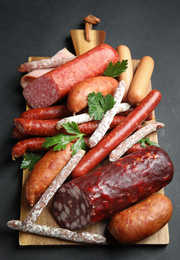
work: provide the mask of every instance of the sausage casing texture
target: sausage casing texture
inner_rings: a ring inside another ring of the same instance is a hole
[[[58,224],[63,227],[74,230],[78,230],[96,222],[100,221],[113,215],[119,211],[124,209],[144,199],[154,193],[158,191],[172,180],[174,172],[174,166],[168,154],[161,148],[153,146],[150,146],[138,152],[133,153],[122,158],[109,165],[103,166],[96,170],[95,170],[88,174],[72,180],[66,184],[62,185],[55,195],[52,205],[53,214]]]
[[[23,156],[24,154],[28,152],[32,152],[47,151],[47,148],[43,147],[42,146],[42,145],[45,141],[45,137],[35,137],[33,138],[28,138],[20,141],[15,144],[12,149],[11,154],[13,161],[16,158]]]
[[[55,119],[67,117],[72,115],[72,114],[68,109],[66,105],[58,105],[60,106],[55,106],[39,108],[31,109],[23,112],[20,116],[21,118],[36,119],[45,119],[43,120],[51,119]]]
[[[63,133],[67,134],[66,130],[63,128],[59,128],[61,129],[57,130],[56,125],[59,120],[57,119],[44,120],[40,119],[17,118],[16,118],[15,117],[14,122],[16,126],[16,133],[18,129],[22,136],[52,136]],[[81,133],[83,133],[87,136],[89,136],[94,132],[97,127],[99,122],[98,120],[88,122],[79,124],[78,126]],[[123,116],[115,116],[110,126],[111,129],[115,127],[120,122],[126,117]]]
[[[119,242],[123,244],[128,244],[137,242],[142,240],[152,235],[158,231],[168,223],[171,218],[173,211],[173,207],[171,202],[169,198],[164,195],[159,193],[160,194],[154,194],[142,201],[137,204],[115,214],[109,223],[108,228],[113,237]]]
[[[119,57],[120,62],[122,62],[122,60],[128,60],[128,66],[125,72],[121,73],[118,78],[118,81],[124,80],[126,84],[126,88],[122,101],[127,101],[127,94],[131,83],[133,78],[133,67],[131,53],[128,47],[124,45],[119,45],[116,50],[117,50]]]
[[[106,158],[110,152],[129,136],[133,132],[137,129],[137,128],[147,117],[156,107],[159,103],[161,99],[161,93],[156,90],[152,90],[134,110],[121,122],[108,134],[104,137],[101,140],[97,145],[87,152],[80,162],[77,166],[72,173],[72,177],[78,177],[88,173],[92,170],[102,161]]]
[[[29,105],[33,108],[42,107],[46,107],[51,105],[55,103],[59,100],[65,97],[69,93],[70,89],[80,82],[85,79],[103,74],[108,65],[110,61],[115,62],[118,60],[118,55],[115,49],[110,46],[106,44],[101,44],[96,47],[81,55],[61,66],[45,74],[29,83],[27,87],[23,91],[24,97]]]
[[[53,148],[51,149],[37,162],[25,183],[24,190],[26,199],[31,206],[35,204],[35,203],[41,196],[47,188],[57,175],[60,172],[70,159],[72,154],[71,147],[72,143],[70,143],[66,146],[66,150],[54,151],[53,152]]]
[[[75,86],[71,89],[68,95],[67,104],[68,109],[73,112],[76,113],[85,108],[88,104],[88,95],[93,92],[97,93],[100,92],[105,96],[105,95],[109,94],[113,95],[117,87],[118,83],[118,82],[115,78],[104,76],[99,76],[95,77],[89,78],[81,82]]]
[[[140,61],[140,62],[137,68],[134,76],[129,89],[128,94],[128,99],[130,103],[130,104],[134,105],[137,104],[142,101],[146,94],[148,86],[150,82],[151,77],[153,72],[154,66],[154,61],[151,57],[147,56],[144,56]]]

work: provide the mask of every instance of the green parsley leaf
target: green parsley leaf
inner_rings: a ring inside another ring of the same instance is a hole
[[[59,150],[58,151],[62,149],[63,151],[66,147],[66,145],[75,139],[78,138],[78,140],[72,145],[71,150],[73,151],[73,155],[78,151],[81,149],[86,150],[85,142],[83,136],[86,134],[81,133],[78,127],[78,124],[74,122],[68,122],[65,124],[63,124],[63,126],[70,135],[66,134],[59,134],[55,136],[49,137],[48,136],[42,146],[47,148],[53,146],[54,146],[53,150],[55,151]]]
[[[28,153],[30,154],[27,154],[23,156],[23,160],[21,164],[20,169],[25,169],[29,168],[30,171],[32,171],[36,163],[41,159],[43,155],[39,155],[32,153]]]
[[[151,141],[149,137],[145,138],[144,138],[137,142],[137,143],[141,143],[141,146],[145,148],[147,144],[148,145],[152,145],[160,147],[159,146],[159,144],[155,142]]]
[[[121,73],[125,72],[128,66],[127,67],[128,61],[129,60],[122,60],[122,62],[119,61],[113,65],[112,61],[111,63],[110,61],[109,65],[107,65],[107,68],[104,73],[105,76],[116,77],[118,77]]]
[[[72,146],[73,153],[71,154],[73,155],[79,151],[81,149],[86,151],[87,150],[87,146],[83,137],[82,135]]]
[[[109,94],[104,97],[101,92],[98,92],[96,95],[95,92],[93,92],[88,95],[88,99],[89,115],[95,119],[96,120],[101,120],[105,112],[113,107],[116,102],[115,103],[114,98],[113,96]]]

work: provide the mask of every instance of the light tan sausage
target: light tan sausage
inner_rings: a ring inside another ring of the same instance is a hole
[[[96,76],[98,77],[93,77],[85,80],[81,82],[72,88],[68,95],[67,104],[68,109],[72,112],[77,113],[88,105],[88,95],[94,91],[95,93],[100,92],[105,96],[105,95],[109,94],[113,95],[116,89],[118,84],[117,80],[111,77],[105,76]]]
[[[173,210],[172,204],[169,198],[162,194],[154,194],[149,197],[143,201],[114,215],[109,224],[108,228],[113,237],[119,242],[123,244],[129,244],[134,243],[146,238],[151,235],[158,231],[164,226],[168,223],[171,218]]]
[[[129,102],[133,105],[135,105],[141,102],[145,96],[146,95],[148,86],[150,82],[151,77],[153,72],[154,66],[154,60],[149,56],[144,56],[140,61],[140,62],[137,68],[134,76],[130,86],[128,94],[128,98]]]
[[[29,204],[32,206],[38,201],[41,196],[45,191],[54,179],[67,163],[70,160],[72,153],[71,149],[72,143],[69,143],[64,150],[57,151],[53,151],[53,148],[51,149],[37,162],[25,183],[24,192],[25,192],[25,196]]]
[[[128,91],[133,78],[133,69],[131,53],[128,47],[124,45],[119,45],[116,50],[117,50],[119,57],[120,62],[122,62],[122,60],[128,60],[128,66],[125,72],[121,73],[118,78],[118,81],[124,80],[126,84],[126,89],[122,101],[126,102],[128,101],[127,96]]]

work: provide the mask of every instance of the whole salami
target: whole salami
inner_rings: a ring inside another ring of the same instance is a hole
[[[72,180],[69,182],[61,186],[55,195],[52,204],[52,212],[58,224],[62,227],[72,230],[78,230],[96,222],[100,221],[109,217],[117,212],[126,208],[148,197],[170,183],[173,177],[174,171],[174,166],[168,154],[161,148],[154,146],[149,146],[140,151],[135,152],[120,159],[111,164],[99,168],[88,174]]]
[[[110,61],[117,62],[119,59],[118,55],[115,49],[110,46],[106,44],[101,44],[96,47],[81,55],[57,68],[43,75],[29,83],[27,87],[23,91],[23,95],[27,102],[32,108],[45,107],[49,106],[55,103],[59,100],[65,97],[74,86],[85,79],[103,74],[108,65]]]

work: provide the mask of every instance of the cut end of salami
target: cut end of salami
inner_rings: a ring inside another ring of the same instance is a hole
[[[80,190],[78,186],[77,185],[68,183],[66,186],[62,186],[55,195],[52,205],[52,211],[55,218],[60,227],[66,228],[70,230],[78,230],[83,228],[89,225],[91,222],[90,220],[91,206],[88,200],[88,197],[85,191]]]
[[[28,85],[23,91],[23,95],[27,102],[32,108],[47,107],[51,105],[52,104],[56,103],[61,95],[60,89],[59,89],[57,84],[53,77],[49,77],[47,73],[46,76],[47,77],[40,77],[28,84]]]
[[[119,60],[118,55],[114,48],[106,44],[101,44],[96,47],[68,62],[59,67],[58,67],[34,80],[24,89],[23,93],[24,97],[28,103],[32,108],[44,107],[49,106],[55,103],[65,97],[74,86],[84,80],[95,76],[102,75],[107,67],[110,61],[115,62]]]

